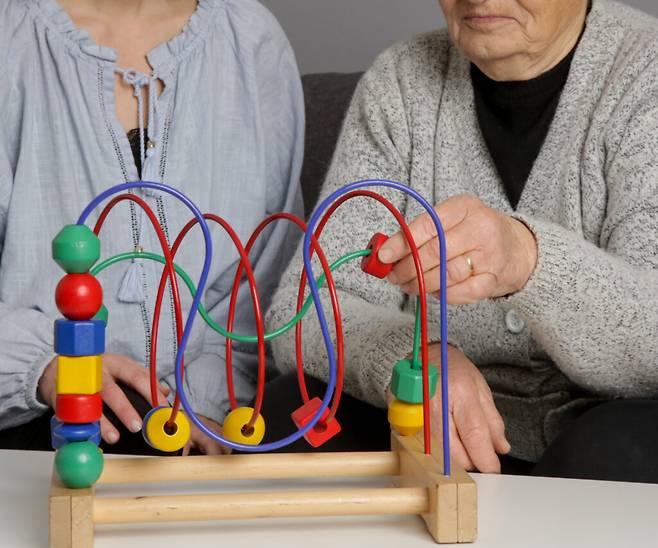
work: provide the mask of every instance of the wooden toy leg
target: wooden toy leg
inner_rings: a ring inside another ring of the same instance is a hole
[[[49,527],[50,535],[49,544],[50,548],[93,548],[93,488],[83,489],[67,489],[60,481],[54,471],[49,498]]]
[[[451,462],[452,474],[448,477],[442,475],[442,465],[441,444],[434,439],[432,455],[426,455],[423,450],[423,443],[415,436],[402,436],[392,433],[392,450],[398,452],[400,460],[400,472],[394,483],[401,487],[422,486],[427,488],[429,493],[429,511],[421,515],[434,539],[439,543],[458,543],[473,542],[477,535],[477,491],[476,484],[464,470],[455,463]]]

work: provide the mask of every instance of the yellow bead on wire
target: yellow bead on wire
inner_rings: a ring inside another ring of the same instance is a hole
[[[238,407],[229,413],[225,418],[222,429],[224,437],[230,441],[248,445],[259,445],[265,436],[265,422],[262,415],[258,415],[257,419],[252,428],[248,429],[247,426],[253,413],[254,409],[250,407]]]
[[[397,432],[403,436],[410,436],[415,434],[422,429],[424,423],[423,418],[423,407],[422,403],[416,404],[408,403],[394,398],[388,409],[388,420],[391,425]]]
[[[173,427],[166,426],[171,414],[171,407],[162,406],[152,409],[144,418],[143,435],[148,444],[154,448],[164,452],[175,452],[180,450],[186,445],[190,438],[191,430],[189,421],[183,412],[179,411],[176,416]]]

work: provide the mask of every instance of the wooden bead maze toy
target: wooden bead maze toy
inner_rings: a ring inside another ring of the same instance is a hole
[[[351,183],[335,192],[320,204],[307,224],[284,212],[265,218],[244,247],[227,221],[213,214],[203,214],[186,195],[164,184],[143,181],[121,184],[106,190],[86,207],[75,225],[66,225],[52,241],[53,259],[67,272],[56,287],[56,305],[65,318],[55,321],[55,351],[58,355],[57,402],[51,426],[53,447],[57,450],[50,496],[50,544],[53,548],[93,546],[94,524],[214,520],[341,515],[420,514],[436,543],[473,542],[477,531],[477,487],[466,472],[450,461],[448,428],[447,345],[447,304],[441,297],[441,372],[428,362],[427,299],[418,251],[403,216],[389,201],[366,187],[385,187],[404,192],[419,202],[432,217],[439,237],[440,256],[445,258],[445,240],[440,222],[432,206],[410,187],[393,181],[368,180]],[[246,453],[263,453],[286,446],[302,437],[315,448],[341,432],[336,415],[342,390],[344,365],[343,334],[338,299],[331,272],[350,260],[360,259],[363,272],[384,279],[392,267],[378,261],[377,252],[388,236],[377,233],[363,250],[352,252],[329,264],[318,242],[325,225],[337,207],[357,196],[378,200],[395,216],[411,248],[419,282],[412,356],[397,363],[392,370],[391,391],[395,397],[387,413],[393,429],[390,452],[242,454],[215,456],[130,458],[104,459],[100,444],[102,360],[108,312],[103,303],[102,289],[95,275],[122,260],[151,260],[164,264],[154,309],[149,366],[153,409],[144,417],[142,433],[146,442],[159,451],[178,452],[190,438],[190,420],[207,436],[228,447]],[[304,267],[300,281],[296,316],[273,333],[265,333],[259,297],[248,254],[262,231],[277,219],[293,222],[304,232]],[[209,326],[226,338],[226,373],[231,411],[224,420],[222,436],[212,431],[196,416],[184,392],[184,353],[197,312]],[[97,497],[105,484],[195,481],[370,476],[392,476],[392,487],[163,496]],[[300,391],[304,404],[290,415],[298,430],[284,439],[262,444],[266,425],[260,413],[265,387],[265,342],[295,327]],[[128,200],[143,208],[158,236],[163,255],[138,250],[118,255],[100,262],[100,231],[113,206]],[[212,243],[208,222],[219,224],[229,235],[242,258],[234,279],[226,328],[209,317],[201,302],[212,260]],[[167,282],[173,298],[178,346],[175,366],[176,392],[171,407],[158,405],[156,355],[160,311]],[[301,352],[301,319],[314,305],[328,354],[329,378],[324,398],[310,397],[305,385]],[[258,345],[258,380],[254,407],[238,407],[234,393],[231,356],[233,341]],[[171,246],[150,206],[130,190],[146,188],[177,197],[194,215]],[[197,287],[174,259],[187,233],[198,224],[203,233],[206,254]],[[256,336],[232,333],[238,291],[244,272],[248,281],[256,324]],[[442,442],[430,439],[430,402],[440,382]],[[331,299],[336,337],[334,346],[318,289],[325,283]],[[184,325],[177,278],[181,278],[194,296]],[[84,224],[96,207],[110,198],[92,230]],[[315,252],[324,272],[316,281],[311,261]],[[447,269],[441,259],[441,295],[445,295]],[[307,282],[311,293],[304,299]]]

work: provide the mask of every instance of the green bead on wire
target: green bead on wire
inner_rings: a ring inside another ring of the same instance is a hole
[[[57,450],[55,457],[55,468],[61,480],[66,487],[74,489],[86,488],[94,485],[99,478],[103,470],[104,462],[102,451],[93,443],[89,441],[68,443]]]
[[[52,256],[56,263],[67,273],[86,273],[98,260],[100,256],[100,240],[88,226],[82,225],[69,224],[63,227],[52,241]]]

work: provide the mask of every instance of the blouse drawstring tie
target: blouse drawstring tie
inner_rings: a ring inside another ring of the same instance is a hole
[[[148,115],[147,126],[151,132],[156,129],[155,118],[155,105],[157,100],[156,91],[156,78],[136,71],[132,69],[118,69],[114,70],[122,76],[124,83],[133,87],[133,94],[137,101],[138,127],[141,163],[143,174],[146,158],[156,152],[151,148],[146,146],[144,126],[144,105],[142,89],[146,86],[148,94]],[[127,268],[120,285],[117,297],[120,302],[127,303],[141,303],[145,301],[143,282],[144,267],[141,261],[133,259]],[[143,216],[139,214],[140,224]],[[139,229],[141,234],[141,225]]]

